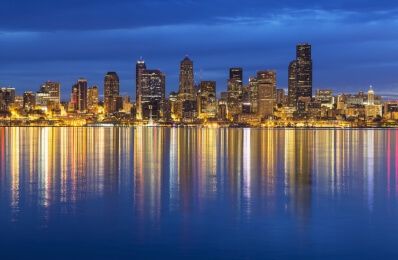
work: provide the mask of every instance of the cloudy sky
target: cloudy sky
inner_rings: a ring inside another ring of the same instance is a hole
[[[201,74],[204,80],[217,80],[217,92],[226,91],[226,84],[230,67],[242,67],[245,85],[250,77],[256,75],[257,70],[272,69],[277,71],[277,88],[287,88],[287,69],[289,62],[295,59],[295,47],[297,43],[310,43],[312,47],[313,71],[313,88],[333,89],[334,93],[356,93],[360,90],[367,91],[372,84],[376,95],[381,95],[386,99],[398,99],[398,2],[391,0],[343,0],[325,1],[305,0],[301,1],[293,0],[270,1],[266,0],[185,0],[113,0],[58,0],[6,0],[0,2],[0,86],[14,86],[18,95],[27,90],[37,91],[40,85],[48,80],[61,82],[62,100],[69,101],[71,86],[81,77],[87,78],[89,86],[97,85],[103,93],[103,78],[108,71],[116,71],[120,79],[121,94],[128,94],[135,100],[135,62],[142,56],[149,69],[160,69],[166,73],[166,94],[178,90],[179,62],[187,55],[194,61],[195,79],[199,83]]]

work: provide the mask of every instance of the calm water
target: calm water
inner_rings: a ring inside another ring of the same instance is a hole
[[[103,259],[164,259],[168,258],[177,259],[271,259],[275,258],[326,259],[398,259],[398,130],[303,130],[160,128],[0,128],[0,258]]]

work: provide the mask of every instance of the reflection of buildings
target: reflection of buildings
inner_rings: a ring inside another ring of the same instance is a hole
[[[290,199],[290,207],[300,222],[308,222],[310,217],[311,197],[312,165],[313,149],[312,147],[314,143],[314,132],[305,130],[286,130],[285,145],[285,174],[288,179]]]

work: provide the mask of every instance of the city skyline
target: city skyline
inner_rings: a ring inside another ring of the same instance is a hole
[[[80,78],[86,78],[89,86],[102,86],[104,74],[109,71],[117,72],[120,79],[120,95],[129,95],[135,100],[135,63],[141,56],[149,68],[159,69],[167,75],[166,96],[172,91],[179,91],[179,63],[187,53],[194,63],[195,85],[199,84],[200,79],[217,82],[217,93],[227,90],[227,81],[230,68],[238,67],[243,69],[243,84],[248,85],[249,78],[261,70],[275,70],[277,74],[277,88],[288,89],[288,65],[295,57],[294,47],[298,43],[311,42],[313,63],[313,89],[333,89],[335,93],[355,93],[359,90],[367,90],[370,84],[386,99],[394,99],[398,90],[396,74],[398,56],[396,31],[398,3],[372,1],[358,4],[357,1],[325,3],[319,3],[314,1],[260,4],[255,1],[247,1],[243,4],[237,1],[221,1],[211,4],[205,1],[199,3],[175,1],[170,3],[121,1],[116,5],[109,1],[92,2],[87,0],[77,8],[73,8],[73,1],[65,4],[40,1],[34,4],[19,1],[1,4],[5,14],[1,19],[1,46],[5,51],[0,54],[0,86],[15,87],[20,95],[23,91],[36,91],[42,83],[48,80],[61,83],[61,98],[68,97],[70,87]],[[104,15],[110,8],[115,12],[108,17]],[[39,13],[46,13],[45,19],[36,18]]]

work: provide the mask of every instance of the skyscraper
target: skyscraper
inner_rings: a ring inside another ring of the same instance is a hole
[[[197,112],[196,110],[197,108],[194,83],[193,62],[186,56],[180,63],[179,86],[178,100],[176,108],[175,118],[184,120],[188,118],[191,120],[194,117],[196,117]]]
[[[23,95],[23,105],[24,109],[28,110],[33,109],[34,109],[35,105],[35,97],[33,92],[31,91],[25,91]]]
[[[301,97],[312,98],[312,68],[311,49],[311,45],[307,43],[305,44],[298,44],[296,47],[296,91],[298,100]]]
[[[242,68],[230,68],[229,74],[229,78],[232,79],[236,80],[239,83],[240,87],[242,86],[243,72]]]
[[[87,93],[87,108],[89,112],[94,113],[96,114],[98,111],[98,87],[96,86],[92,86],[94,87],[88,88]]]
[[[215,118],[217,113],[216,87],[216,82],[214,81],[201,81],[199,84],[198,103],[198,114],[203,118]]]
[[[263,71],[258,71],[257,75],[258,91],[258,112],[261,117],[266,118],[273,115],[273,112],[276,101],[276,72],[272,70],[267,70]]]
[[[120,102],[119,102],[121,98],[117,98],[119,97],[119,78],[116,72],[108,72],[105,77],[104,80],[104,110],[106,115],[116,112],[120,109],[122,108]]]
[[[186,56],[183,61],[180,62],[180,66],[179,85],[179,97],[180,101],[193,100],[195,100],[195,96],[194,85],[193,63],[187,56]]]
[[[141,99],[142,92],[141,91],[142,88],[141,83],[142,82],[141,77],[143,71],[146,70],[146,65],[144,60],[140,59],[141,60],[137,60],[136,67],[136,103],[137,111],[136,113],[137,119],[142,119]]]
[[[297,105],[297,101],[296,82],[296,75],[297,63],[294,59],[294,61],[290,62],[288,69],[288,106],[291,107],[296,107]]]
[[[76,85],[75,83],[72,87],[71,102],[75,104],[75,108],[77,111],[84,112],[87,108],[87,80],[83,78],[79,78]]]
[[[156,119],[160,119],[163,115],[163,103],[165,96],[165,74],[158,70],[144,70],[141,74],[141,83],[142,90],[141,88],[142,94],[141,102],[142,110],[142,119],[147,120],[151,118],[155,120]]]

